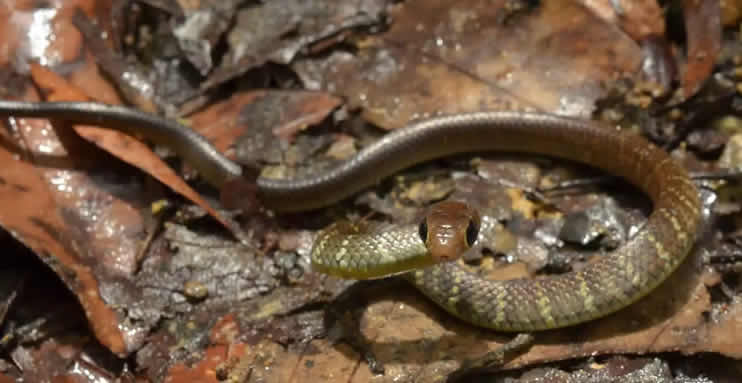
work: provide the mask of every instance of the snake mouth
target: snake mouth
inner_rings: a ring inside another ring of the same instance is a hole
[[[435,263],[443,263],[452,262],[461,257],[459,256],[454,255],[447,253],[445,254],[431,254],[431,258],[433,259]]]

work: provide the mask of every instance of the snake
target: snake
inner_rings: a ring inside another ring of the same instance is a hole
[[[435,205],[421,223],[373,229],[359,223],[339,222],[330,225],[316,235],[311,255],[312,266],[320,272],[345,278],[366,279],[395,274],[406,279],[432,301],[451,314],[474,325],[502,332],[527,332],[560,328],[590,321],[627,307],[652,291],[670,276],[689,254],[698,234],[701,217],[701,205],[697,188],[684,168],[667,153],[637,134],[623,131],[597,121],[536,112],[508,111],[480,111],[437,116],[409,123],[404,127],[388,133],[350,158],[323,172],[293,179],[275,179],[260,177],[256,180],[259,199],[266,207],[280,213],[313,210],[331,205],[375,184],[394,173],[418,163],[453,154],[493,151],[544,155],[586,164],[627,180],[650,198],[653,208],[642,228],[622,246],[577,270],[535,278],[521,278],[502,281],[489,280],[470,270],[454,259],[471,244],[478,228],[478,216],[464,204],[448,201]],[[173,149],[215,187],[225,187],[230,179],[243,176],[241,166],[220,153],[202,136],[174,121],[125,107],[88,102],[46,102],[0,101],[0,116],[48,118],[101,126],[144,137]]]

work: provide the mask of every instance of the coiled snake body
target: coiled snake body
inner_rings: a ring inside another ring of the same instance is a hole
[[[622,247],[581,270],[544,278],[490,281],[469,272],[453,262],[436,263],[421,239],[418,227],[407,227],[370,234],[339,229],[335,224],[317,236],[312,263],[320,271],[345,277],[367,278],[386,273],[405,272],[405,277],[432,300],[451,313],[473,324],[501,331],[534,331],[569,326],[604,316],[628,305],[650,292],[670,275],[684,259],[695,241],[700,217],[700,204],[696,188],[684,169],[667,154],[638,136],[617,131],[592,122],[549,115],[517,112],[481,112],[438,117],[414,123],[388,134],[339,166],[319,175],[297,180],[258,179],[259,194],[265,205],[278,211],[310,210],[331,204],[375,183],[380,179],[412,164],[455,153],[492,150],[542,154],[581,162],[622,177],[649,195],[655,206],[643,229]],[[128,133],[138,133],[159,143],[172,147],[216,186],[221,187],[231,178],[240,176],[240,167],[224,157],[196,133],[175,123],[129,109],[90,103],[35,103],[0,101],[0,116],[58,118],[90,124],[99,124]]]

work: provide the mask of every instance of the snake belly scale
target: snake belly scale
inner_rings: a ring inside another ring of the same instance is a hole
[[[385,273],[400,273],[428,297],[453,315],[476,325],[501,331],[528,331],[552,329],[581,323],[612,313],[638,300],[663,282],[687,256],[696,239],[701,212],[697,190],[686,171],[665,152],[636,135],[623,133],[595,122],[537,113],[511,112],[479,112],[437,117],[417,122],[390,133],[335,168],[300,179],[278,180],[261,178],[257,180],[259,196],[266,206],[279,212],[311,210],[332,204],[399,170],[420,162],[451,154],[494,150],[548,155],[584,163],[621,177],[645,192],[653,202],[653,210],[643,228],[623,246],[580,270],[544,278],[491,281],[469,272],[455,262],[433,264],[415,226],[385,231],[383,235],[362,232],[362,228],[334,224],[319,234],[313,254],[313,265],[320,271],[348,278],[364,278],[377,276],[378,269]],[[0,116],[54,118],[104,126],[127,133],[136,133],[170,146],[215,186],[222,187],[231,178],[241,176],[241,168],[214,149],[207,141],[190,130],[170,121],[126,108],[90,103],[44,103],[0,101]]]

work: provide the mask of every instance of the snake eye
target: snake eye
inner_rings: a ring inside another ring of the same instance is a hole
[[[428,230],[427,221],[426,219],[423,219],[420,224],[418,229],[419,231],[419,235],[423,242],[427,243]]]
[[[472,220],[470,220],[467,227],[466,232],[466,238],[467,244],[469,247],[473,246],[476,241],[478,237],[479,232],[479,228],[477,224]]]

